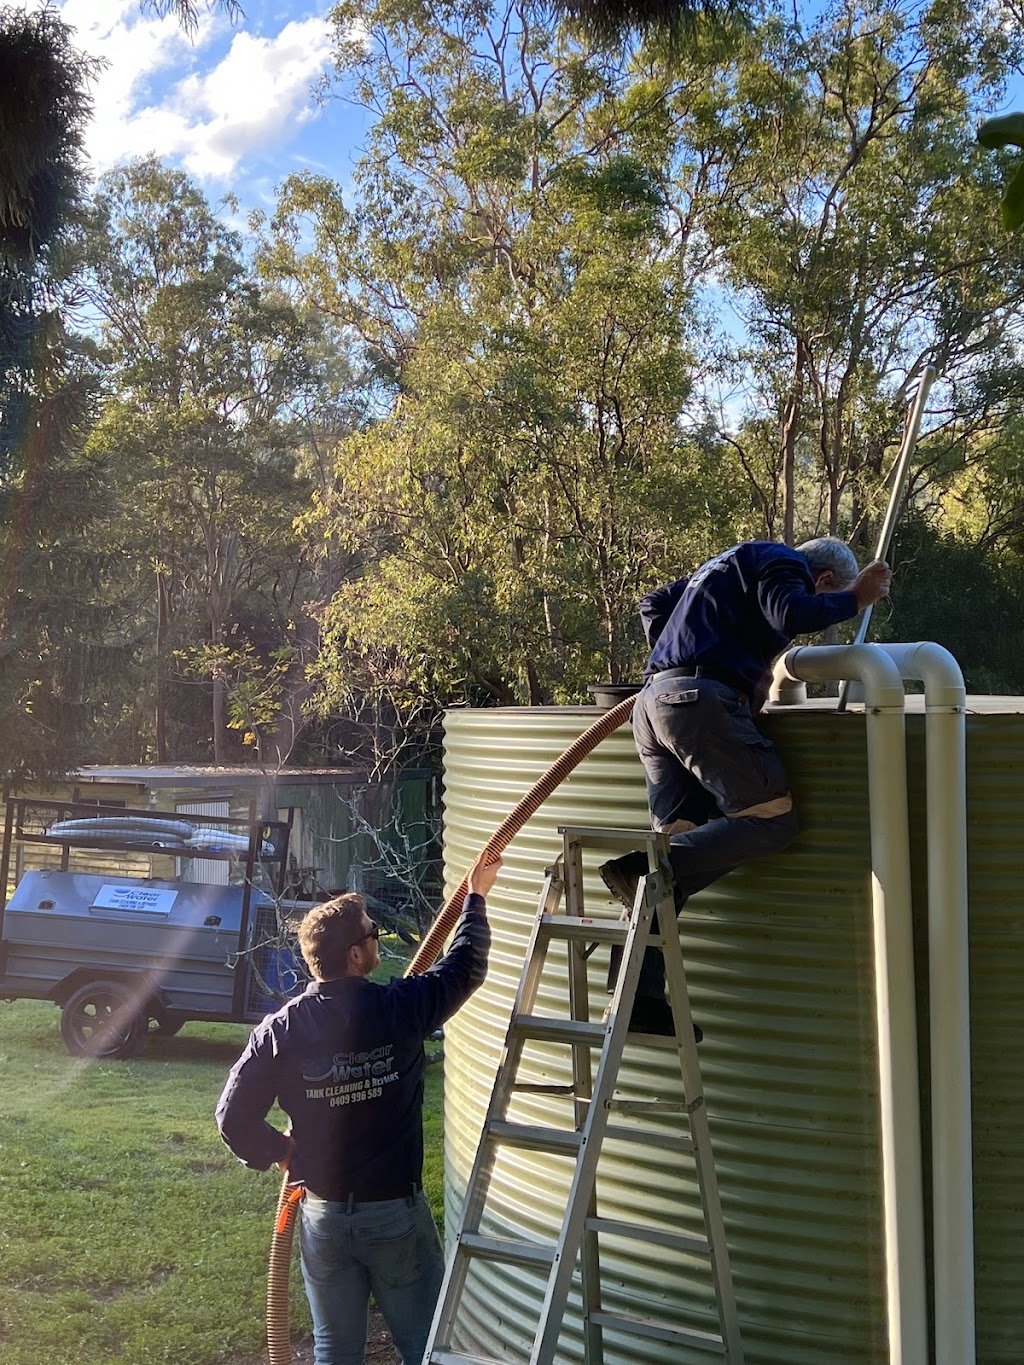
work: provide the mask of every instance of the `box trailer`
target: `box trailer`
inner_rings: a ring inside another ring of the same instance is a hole
[[[304,988],[308,980],[287,924],[296,903],[283,900],[291,822],[241,819],[24,799],[8,801],[0,866],[0,887],[8,888],[13,861],[23,869],[9,901],[0,910],[0,999],[49,999],[61,1007],[61,1032],[68,1050],[77,1055],[114,1058],[132,1056],[151,1028],[173,1035],[189,1019],[254,1023]],[[224,862],[231,868],[228,884],[208,884],[185,875]]]

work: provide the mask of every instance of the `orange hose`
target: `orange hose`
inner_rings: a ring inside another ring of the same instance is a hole
[[[578,764],[602,741],[629,718],[637,698],[629,697],[606,712],[576,739],[520,800],[485,846],[488,864],[494,863],[526,822]],[[267,1287],[267,1333],[269,1365],[292,1365],[289,1322],[289,1275],[295,1219],[303,1191],[301,1186],[290,1184],[286,1175],[280,1193],[271,1248]],[[424,972],[436,961],[461,912],[467,890],[467,881],[465,876],[441,911],[405,972],[406,978]]]
[[[266,1317],[268,1352],[270,1365],[292,1365],[290,1342],[289,1277],[295,1219],[304,1190],[301,1185],[290,1184],[286,1173],[280,1192],[271,1247],[267,1286]]]

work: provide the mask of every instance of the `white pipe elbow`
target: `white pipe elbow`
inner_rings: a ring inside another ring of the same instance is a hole
[[[773,678],[773,691],[777,680],[787,678],[797,682],[818,681],[841,681],[854,678],[863,684],[865,691],[865,703],[872,710],[896,710],[902,712],[904,707],[904,693],[899,669],[894,661],[876,644],[805,646],[791,649],[776,663]]]
[[[948,650],[934,642],[919,642],[906,644],[884,644],[876,646],[892,658],[903,679],[925,682],[926,710],[963,709],[966,705],[966,688],[960,665]]]

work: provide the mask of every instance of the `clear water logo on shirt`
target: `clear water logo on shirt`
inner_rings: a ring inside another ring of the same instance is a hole
[[[389,1043],[370,1050],[340,1052],[335,1054],[327,1064],[319,1063],[324,1068],[319,1071],[312,1070],[319,1064],[311,1060],[303,1070],[303,1079],[313,1085],[335,1085],[364,1080],[379,1080],[393,1073],[394,1061],[394,1045]]]

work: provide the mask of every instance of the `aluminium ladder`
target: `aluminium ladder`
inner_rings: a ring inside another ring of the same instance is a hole
[[[564,853],[547,872],[502,1053],[422,1365],[501,1365],[489,1358],[459,1350],[452,1339],[472,1262],[481,1260],[528,1268],[546,1277],[546,1287],[528,1365],[553,1365],[578,1255],[581,1265],[585,1365],[603,1365],[603,1332],[671,1343],[679,1350],[742,1365],[743,1354],[724,1229],[670,877],[661,868],[667,861],[668,837],[650,831],[564,827]],[[718,1307],[718,1334],[605,1310],[601,1299],[599,1237],[601,1233],[656,1245],[670,1252],[707,1257]],[[693,1154],[706,1235],[698,1236],[599,1217],[596,1184],[601,1146],[606,1138]],[[504,1146],[576,1158],[560,1232],[554,1243],[490,1236],[481,1227],[496,1159]],[[582,849],[627,850],[641,846],[647,850],[649,872],[639,883],[634,907],[617,921],[584,917]],[[666,1048],[677,1052],[682,1075],[684,1103],[615,1100],[619,1066],[626,1047]],[[662,948],[676,1038],[629,1033],[628,1025],[644,952],[649,943]],[[518,1081],[524,1047],[531,1042],[563,1044],[571,1048],[572,1084],[567,1086]],[[533,1013],[549,946],[567,944],[570,1018],[554,1018]],[[622,958],[610,1004],[602,1023],[590,1022],[587,959],[599,944],[621,944]],[[572,1099],[575,1127],[544,1127],[508,1120],[509,1107],[514,1093],[547,1094]],[[689,1130],[674,1132],[610,1122],[614,1113],[636,1117],[672,1115]],[[672,929],[664,938],[652,929],[655,909]],[[599,1055],[594,1075],[592,1051]],[[565,913],[558,913],[565,892]]]

